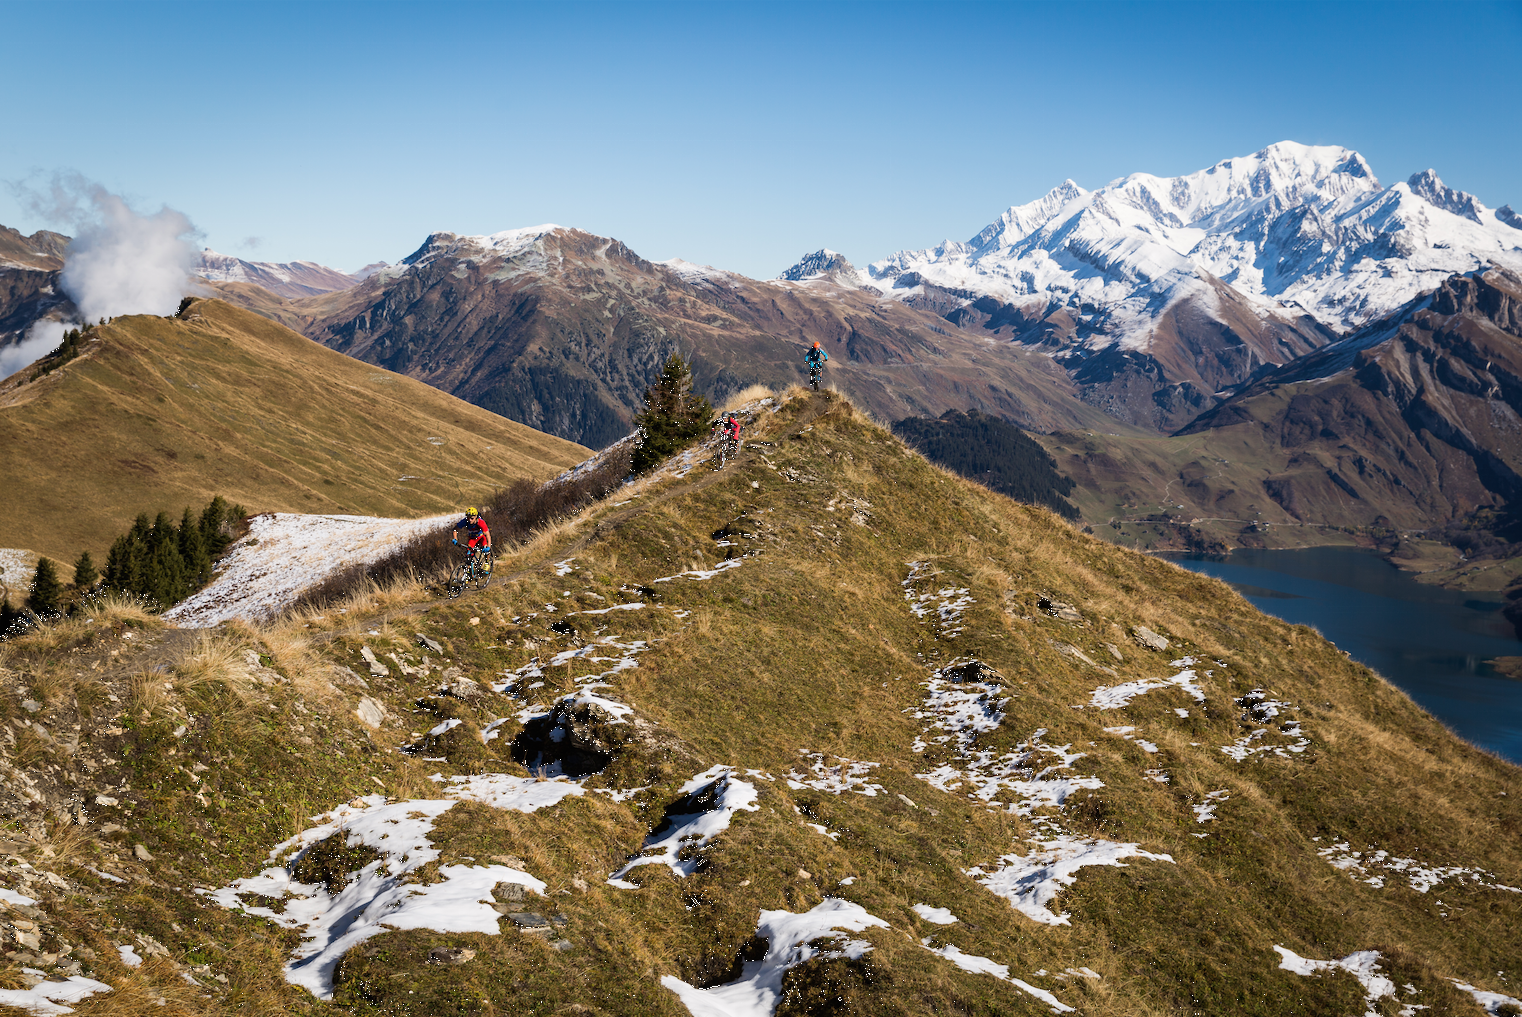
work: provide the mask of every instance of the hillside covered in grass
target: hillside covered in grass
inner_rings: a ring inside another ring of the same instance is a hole
[[[935,467],[833,394],[794,393],[747,406],[747,445],[737,462],[716,473],[702,445],[501,556],[493,586],[449,602],[405,583],[263,625],[180,631],[116,604],[0,647],[2,951],[0,1005],[77,989],[76,1014],[361,1014],[878,1015],[1479,1014],[1517,1005],[1522,935],[1522,780],[1517,769],[1459,741],[1397,690],[1307,629],[1265,617],[1223,584],[1084,535],[1045,510],[1018,504]]]
[[[449,511],[519,478],[545,479],[586,457],[588,450],[475,407],[407,377],[352,360],[250,312],[213,300],[195,302],[180,319],[130,315],[92,329],[75,359],[33,381],[25,371],[0,385],[0,444],[8,464],[0,493],[0,546],[28,548],[71,563],[83,548],[102,561],[113,539],[141,513],[173,515],[219,494],[252,510],[412,517]]]

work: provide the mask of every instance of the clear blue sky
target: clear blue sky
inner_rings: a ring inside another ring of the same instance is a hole
[[[1490,205],[1522,207],[1522,137],[1515,104],[1522,93],[1522,3],[620,4],[23,3],[2,2],[9,106],[0,153],[0,180],[12,182],[72,169],[128,196],[142,212],[167,204],[188,214],[216,250],[262,260],[312,259],[346,270],[407,255],[434,229],[476,234],[550,221],[616,237],[652,260],[677,256],[765,277],[824,245],[861,264],[904,248],[969,237],[1009,205],[1029,201],[1069,177],[1089,188],[1134,171],[1177,175],[1285,139],[1359,149],[1386,186],[1428,167]],[[53,225],[28,212],[12,188],[0,188],[0,222],[28,232]]]

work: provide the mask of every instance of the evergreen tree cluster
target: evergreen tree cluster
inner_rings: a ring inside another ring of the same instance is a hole
[[[642,473],[659,464],[707,432],[714,410],[706,398],[692,392],[692,380],[689,366],[674,353],[668,360],[658,381],[645,394],[646,408],[634,418],[641,436],[631,464],[632,473]]]
[[[30,377],[32,381],[47,374],[78,356],[84,339],[88,337],[88,331],[75,328],[65,332],[61,344],[41,361]]]
[[[1057,473],[1055,461],[1029,436],[1009,422],[973,410],[965,413],[952,409],[938,419],[911,417],[896,422],[892,431],[934,462],[995,491],[1027,503],[1042,505],[1070,520],[1078,517],[1078,510],[1064,499],[1076,486],[1070,478]]]
[[[151,523],[145,513],[138,516],[131,530],[117,538],[110,550],[103,575],[107,588],[148,597],[162,609],[173,605],[211,580],[212,561],[224,551],[233,538],[233,525],[245,515],[241,506],[231,506],[218,495],[196,517],[187,505],[178,525],[162,510]]]

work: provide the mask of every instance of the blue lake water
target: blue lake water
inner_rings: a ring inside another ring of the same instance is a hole
[[[1498,594],[1457,592],[1424,585],[1371,552],[1352,547],[1319,547],[1293,550],[1236,549],[1228,556],[1168,555],[1178,565],[1226,581],[1262,611],[1293,623],[1311,625],[1357,660],[1384,676],[1462,737],[1513,762],[1522,763],[1522,681],[1496,674],[1484,661],[1500,656],[1522,656],[1522,642],[1499,612],[1503,602]]]

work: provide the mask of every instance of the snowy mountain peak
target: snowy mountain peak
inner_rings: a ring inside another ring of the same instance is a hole
[[[1008,247],[1030,235],[1057,215],[1066,205],[1088,193],[1069,178],[1039,199],[1024,205],[1010,207],[996,220],[969,241],[967,246],[980,250],[992,247]]]
[[[828,249],[821,249],[805,256],[777,277],[779,281],[803,282],[833,276],[845,277],[853,284],[857,284],[858,272],[843,255]]]
[[[1465,192],[1446,186],[1434,170],[1430,168],[1409,177],[1408,185],[1413,193],[1439,208],[1477,223],[1483,223],[1486,209],[1475,197]]]
[[[1087,348],[1150,349],[1161,316],[1189,300],[1211,314],[1223,282],[1255,308],[1254,315],[1295,319],[1308,311],[1329,329],[1349,330],[1392,310],[1455,273],[1471,271],[1492,261],[1522,267],[1522,217],[1509,209],[1492,213],[1474,197],[1448,187],[1430,170],[1385,190],[1359,152],[1339,146],[1315,146],[1286,141],[1173,178],[1138,172],[1089,192],[1068,181],[1033,203],[1011,207],[966,245],[949,241],[932,249],[900,252],[869,267],[872,277],[895,298],[936,304],[991,298],[1040,319],[1060,307],[1093,308]]]

